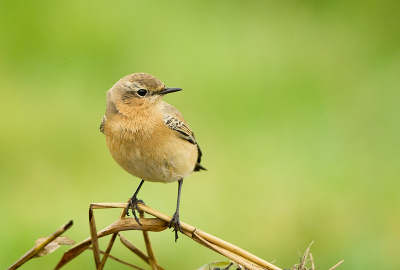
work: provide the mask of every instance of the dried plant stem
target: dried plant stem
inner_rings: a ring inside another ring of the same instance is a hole
[[[30,259],[37,254],[47,245],[67,230],[73,225],[73,221],[72,220],[67,223],[63,225],[56,231],[40,244],[37,245],[30,250],[24,255],[16,262],[10,267],[7,269],[10,270],[16,269],[18,268]]]
[[[137,247],[121,234],[119,233],[121,243],[124,245],[133,252],[137,255],[144,261],[148,264],[149,264],[149,260],[147,255],[141,250]]]
[[[159,269],[157,261],[151,244],[148,232],[146,231],[142,231],[146,247],[148,256],[149,263],[152,268],[152,270],[157,270]],[[141,218],[145,218],[144,212],[142,211],[140,211],[140,216]]]
[[[89,214],[89,221],[91,237],[80,243],[66,252],[55,269],[59,269],[92,245],[97,270],[102,270],[108,257],[117,259],[109,254],[118,234],[122,243],[129,249],[151,266],[152,270],[165,270],[158,265],[149,237],[148,231],[162,231],[166,229],[171,219],[171,217],[155,210],[145,205],[139,203],[138,208],[140,215],[139,219],[142,226],[137,223],[134,218],[125,218],[125,210],[128,203],[94,203],[90,205]],[[181,221],[180,224],[184,234],[196,242],[230,259],[236,263],[250,270],[282,270],[282,269],[232,244],[196,228]],[[122,208],[123,210],[119,219],[109,226],[97,233],[97,231],[93,213],[93,209],[105,209],[107,208]],[[147,255],[122,235],[118,232],[126,230],[142,230],[147,251]],[[310,260],[312,264],[312,270],[315,270],[313,258],[311,253],[309,253],[312,242],[302,257],[300,254],[300,264],[295,265],[294,269],[305,269],[305,264]],[[98,238],[102,237],[109,234],[113,234],[110,241],[106,252],[101,252],[98,245]],[[145,212],[157,218],[148,219],[144,217]],[[341,261],[329,270],[333,270],[344,261]],[[100,262],[100,253],[104,254],[103,258]],[[137,269],[142,269],[133,265]],[[310,259],[307,259],[309,255]]]
[[[142,211],[161,219],[169,223],[171,219],[171,217],[155,210],[149,207],[142,204],[138,204],[138,208]],[[196,228],[188,224],[181,221],[180,220],[180,224],[183,231],[185,235],[191,238],[192,238],[193,234],[193,233],[196,229]]]
[[[97,239],[113,233],[118,233],[119,231],[132,230],[140,230],[157,231],[161,231],[167,229],[168,223],[164,221],[157,218],[149,219],[141,219],[140,221],[142,225],[141,227],[133,218],[121,218],[109,226],[97,233]],[[76,257],[84,251],[91,245],[92,241],[91,237],[90,237],[79,243],[67,251],[66,251],[58,264],[55,268],[55,270],[59,269],[67,263]]]
[[[92,208],[90,205],[89,212],[89,223],[90,229],[91,239],[93,250],[96,269],[98,269],[100,265],[100,254],[98,240],[97,232],[94,215],[93,212]]]
[[[328,270],[332,270],[336,268],[344,262],[344,260],[341,261],[335,265],[331,268]]]
[[[194,231],[198,235],[206,240],[211,243],[230,251],[259,265],[268,269],[277,270],[282,270],[278,267],[252,254],[242,249],[223,240],[213,236],[194,227],[190,225],[183,222],[180,222],[182,228],[185,234],[191,238],[193,238]],[[138,204],[139,209],[145,212],[168,222],[172,219],[170,217],[146,206],[142,204]]]
[[[110,253],[116,238],[118,234],[119,233],[113,233],[106,251],[104,254],[100,264],[98,268],[98,270],[102,270],[103,269],[109,255],[109,253]],[[125,217],[126,213],[125,208],[121,213],[119,219],[120,217],[120,219]]]
[[[282,269],[252,254],[242,249],[223,240],[213,236],[194,227],[190,225],[183,222],[180,222],[184,234],[193,239],[194,231],[199,236],[208,242],[242,257],[253,263],[257,264],[262,267],[273,270],[282,270]],[[138,204],[139,210],[143,211],[149,214],[168,222],[171,220],[171,217],[142,204]],[[126,208],[127,203],[95,203],[97,204],[92,204],[93,208],[103,209],[104,208]]]
[[[142,268],[126,262],[115,257],[111,255],[107,256],[111,259],[112,259],[123,264],[139,270],[146,270]],[[93,249],[92,247],[90,247],[86,249],[90,250],[94,250]],[[100,251],[101,254],[105,254],[105,252],[101,250]]]
[[[97,270],[101,270],[103,269],[108,257],[114,243],[117,235],[115,232],[112,236],[106,251],[104,254],[100,264],[98,268],[97,269]]]
[[[138,256],[144,261],[148,264],[150,264],[148,256],[141,250],[137,247],[121,234],[119,232],[120,239],[122,244],[124,245]],[[159,264],[158,266],[158,270],[165,270]]]
[[[121,208],[125,209],[127,204],[128,203],[91,203],[92,210],[93,209],[99,209],[116,208]]]
[[[195,233],[211,243],[230,251],[259,265],[265,268],[275,270],[282,270],[282,269],[256,256],[236,246],[216,237],[209,234],[198,229],[196,229]]]
[[[305,268],[305,264],[309,261],[307,259],[310,249],[310,248],[314,241],[312,241],[308,248],[306,250],[303,256],[302,257],[300,253],[300,266],[299,264],[298,269],[303,269]]]
[[[312,253],[310,253],[309,256],[310,256],[311,264],[311,270],[315,270],[314,260],[313,259]]]
[[[203,243],[201,243],[224,256],[232,260],[250,270],[262,270],[264,269],[260,266],[255,264],[242,257],[241,257],[234,253],[220,247],[209,242],[200,236],[195,232],[194,233],[194,238],[193,238],[196,242],[200,242],[194,239],[196,238],[198,239]]]

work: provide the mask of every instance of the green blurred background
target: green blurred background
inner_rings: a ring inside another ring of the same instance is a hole
[[[400,184],[399,179],[400,143],[400,4],[396,1],[156,1],[133,0],[102,1],[1,1],[0,6],[0,111],[1,115],[0,142],[1,213],[0,234],[0,268],[5,269],[31,248],[37,238],[48,235],[72,218],[75,224],[66,234],[78,242],[89,236],[88,207],[91,202],[124,202],[134,193],[139,181],[121,169],[108,153],[104,137],[98,129],[105,111],[106,91],[121,77],[137,72],[151,73],[170,87],[182,87],[184,91],[164,98],[181,111],[195,133],[204,153],[203,164],[209,171],[193,174],[183,185],[181,217],[183,221],[239,246],[285,269],[298,262],[297,250],[303,252],[313,240],[312,252],[317,266],[326,270],[344,258],[342,269],[392,269],[400,266]],[[196,269],[205,263],[224,258],[182,236],[175,245],[172,231],[151,234],[158,261],[166,269]],[[171,216],[175,210],[177,184],[145,183],[139,197],[152,207]],[[29,261],[22,269],[52,269],[68,247],[62,247],[49,256]],[[94,269],[92,252],[86,251],[64,269]],[[99,230],[119,217],[121,210],[95,210]],[[129,262],[147,267],[117,242],[111,253]],[[143,248],[141,233],[127,231],[125,236]],[[110,259],[105,269],[128,269]],[[107,240],[101,240],[101,249],[106,249]]]

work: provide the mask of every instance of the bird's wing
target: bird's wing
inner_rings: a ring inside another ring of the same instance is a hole
[[[104,128],[106,121],[106,117],[105,115],[102,119],[100,126],[100,132],[104,134],[106,134],[104,132]]]
[[[195,137],[189,126],[184,121],[183,116],[182,118],[177,114],[165,113],[164,116],[164,121],[166,125],[167,126],[172,129],[178,132],[178,136],[188,141],[193,144],[197,144]]]
[[[176,131],[178,136],[184,139],[197,146],[198,152],[198,156],[197,163],[194,170],[197,171],[201,169],[206,169],[200,165],[202,154],[200,147],[196,141],[194,134],[191,130],[189,126],[184,119],[181,113],[176,108],[171,105],[167,103],[163,102],[164,121],[167,126],[172,129]]]

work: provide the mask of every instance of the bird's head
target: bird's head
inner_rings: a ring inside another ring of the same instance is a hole
[[[118,81],[107,93],[107,97],[108,101],[114,104],[117,109],[128,106],[132,108],[140,109],[147,108],[154,105],[161,100],[163,95],[170,93],[176,92],[182,90],[181,88],[170,88],[166,87],[162,82],[155,77],[149,74],[143,73],[134,73],[123,78]]]

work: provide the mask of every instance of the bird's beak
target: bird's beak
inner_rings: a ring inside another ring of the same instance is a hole
[[[171,88],[167,87],[158,93],[161,95],[163,95],[175,92],[183,90],[180,88]]]

